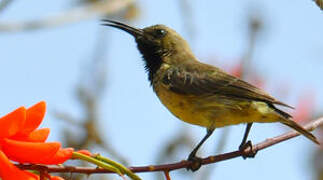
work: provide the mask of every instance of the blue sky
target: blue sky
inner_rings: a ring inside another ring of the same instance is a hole
[[[83,71],[82,67],[91,57],[98,32],[104,31],[108,44],[106,52],[108,85],[100,110],[102,131],[121,153],[129,159],[132,165],[144,165],[153,164],[159,149],[183,127],[192,135],[196,143],[203,137],[206,129],[185,124],[174,117],[161,104],[150,87],[143,66],[143,62],[132,37],[125,33],[108,27],[101,27],[98,18],[52,29],[13,33],[0,32],[1,43],[0,80],[2,84],[0,91],[0,113],[4,114],[21,105],[31,105],[41,100],[47,100],[48,112],[43,126],[53,127],[50,140],[59,140],[59,130],[64,124],[53,116],[52,111],[57,110],[67,111],[76,117],[82,117],[82,110],[77,103],[74,90]],[[248,11],[253,7],[258,7],[265,21],[264,35],[255,50],[252,67],[264,76],[268,85],[267,92],[275,94],[282,84],[289,84],[289,96],[281,100],[294,106],[302,92],[312,90],[316,93],[316,110],[319,111],[323,104],[323,86],[321,78],[323,70],[322,61],[323,37],[322,11],[310,0],[287,1],[254,0],[224,1],[189,1],[192,5],[192,18],[196,32],[193,40],[185,29],[182,15],[179,11],[179,2],[171,0],[157,1],[142,0],[138,3],[142,9],[141,17],[132,24],[138,27],[143,27],[155,24],[164,24],[171,27],[188,39],[195,54],[202,62],[210,62],[207,57],[217,57],[217,63],[224,65],[232,64],[244,54],[246,48],[247,20]],[[213,179],[235,179],[242,177],[250,179],[292,179],[296,180],[313,179],[310,160],[312,151],[317,147],[302,136],[257,153],[256,159],[246,160],[239,158],[219,163],[216,170],[212,175]],[[16,1],[0,15],[0,22],[19,20],[35,19],[59,12],[71,6],[64,1],[49,1],[34,0],[30,1]],[[250,137],[255,143],[276,135],[288,129],[278,124],[257,124],[252,129]],[[229,141],[224,151],[231,151],[236,149],[242,137],[244,126],[230,127]],[[201,153],[205,156],[211,154],[221,130],[217,130],[203,147]],[[186,159],[189,151],[178,154],[178,160]],[[145,179],[152,179],[151,173],[139,175]],[[173,179],[182,179],[181,175],[176,174]]]

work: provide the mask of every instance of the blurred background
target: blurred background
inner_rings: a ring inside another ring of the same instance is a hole
[[[61,0],[51,1],[31,0],[27,1],[15,0],[0,0],[0,83],[0,113],[4,114],[21,105],[29,106],[41,100],[47,101],[48,111],[43,126],[52,128],[50,140],[63,142],[68,146],[78,149],[88,149],[130,166],[136,166],[175,162],[186,159],[193,147],[205,134],[205,129],[184,123],[175,118],[159,101],[149,85],[141,57],[131,36],[121,31],[100,25],[100,19],[106,18],[120,21],[140,28],[156,24],[164,24],[174,29],[188,41],[193,51],[200,61],[218,66],[233,74],[265,90],[277,98],[296,108],[290,112],[300,124],[322,116],[323,98],[323,85],[322,81],[323,69],[323,33],[322,12],[314,1],[308,0],[289,1],[253,0],[220,1],[174,0],[153,1],[145,0]],[[215,179],[266,179],[323,180],[323,148],[317,146],[303,137],[298,137],[259,152],[255,158],[245,160],[238,158],[206,166],[194,173],[182,169],[170,173],[172,179],[210,180]],[[242,138],[245,126],[239,125],[217,130],[198,152],[201,157],[237,150]],[[254,124],[249,138],[256,143],[290,130],[280,124]],[[66,174],[67,179],[122,179],[115,175],[90,175]],[[145,179],[164,179],[163,173],[143,173],[138,175]],[[323,130],[316,130],[315,134],[323,142]],[[76,163],[72,165],[83,165]]]

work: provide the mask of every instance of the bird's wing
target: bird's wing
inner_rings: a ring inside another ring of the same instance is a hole
[[[217,94],[229,97],[250,100],[262,101],[268,103],[269,105],[276,104],[292,108],[292,107],[275,99],[260,89],[240,79],[230,75],[215,67],[206,64],[198,63],[196,64],[192,65],[183,65],[169,68],[164,74],[162,78],[163,84],[167,86],[170,90],[176,93],[190,95],[205,96]]]

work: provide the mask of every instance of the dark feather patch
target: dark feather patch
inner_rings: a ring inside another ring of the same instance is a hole
[[[150,44],[146,44],[143,42],[139,43],[137,43],[138,48],[142,55],[145,63],[145,69],[148,73],[148,78],[151,83],[152,83],[153,77],[154,75],[160,67],[162,63],[162,57],[160,53],[159,55],[159,48]]]
[[[181,94],[187,94],[199,96],[205,96],[217,94],[229,97],[233,97],[241,99],[248,100],[262,101],[268,104],[276,104],[288,107],[291,107],[275,99],[263,91],[256,87],[246,82],[228,74],[217,68],[210,65],[205,64],[195,61],[193,62],[187,62],[190,64],[182,64],[169,68],[165,74],[163,78],[167,78],[167,85],[173,92]],[[280,113],[284,116],[289,117],[287,113],[286,114]]]

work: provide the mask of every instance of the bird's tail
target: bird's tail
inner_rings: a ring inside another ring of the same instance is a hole
[[[281,122],[286,125],[292,128],[300,133],[315,143],[319,145],[319,143],[315,136],[307,130],[305,129],[294,121],[290,119],[285,119],[285,117],[283,121],[281,121]]]

